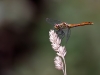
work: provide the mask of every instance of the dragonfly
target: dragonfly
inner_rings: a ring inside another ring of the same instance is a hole
[[[67,42],[70,36],[71,32],[71,28],[77,27],[79,26],[92,25],[95,23],[91,22],[84,22],[77,24],[68,24],[67,22],[63,22],[59,20],[55,20],[50,18],[46,18],[46,20],[49,24],[53,25],[53,27],[56,32],[57,33],[59,38],[62,39],[66,36],[66,42]]]

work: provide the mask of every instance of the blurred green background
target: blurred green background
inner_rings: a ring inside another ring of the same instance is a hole
[[[67,22],[68,23],[79,23],[83,22],[88,21],[94,22],[94,25],[80,27],[74,28],[71,29],[71,35],[69,40],[67,44],[66,43],[62,44],[65,45],[67,50],[67,54],[65,58],[66,58],[67,70],[67,74],[70,75],[100,75],[100,42],[99,40],[100,36],[99,32],[100,32],[99,26],[100,10],[100,1],[98,0],[53,0],[55,1],[49,4],[53,4],[51,6],[51,14],[45,14],[42,19],[39,23],[39,29],[36,31],[38,32],[37,35],[39,36],[37,36],[39,43],[39,49],[37,53],[35,58],[31,58],[32,61],[33,59],[33,63],[30,61],[32,65],[34,63],[35,66],[33,66],[33,75],[63,75],[62,72],[55,69],[54,66],[53,60],[56,55],[56,54],[51,47],[49,40],[49,35],[48,33],[51,28],[52,30],[52,26],[48,26],[51,24],[48,24],[45,20],[46,17],[50,17],[51,18],[56,19]],[[65,40],[64,38],[63,43]],[[27,71],[27,66],[26,69]],[[29,71],[30,73],[30,68]],[[34,61],[35,60],[35,63]],[[24,73],[24,70],[23,71]]]
[[[68,75],[100,75],[100,36],[99,19],[100,21],[100,1],[98,0],[50,0],[45,0],[42,2],[46,2],[46,5],[48,5],[48,7],[46,7],[45,13],[42,13],[41,18],[36,20],[35,25],[36,23],[37,27],[34,31],[33,37],[36,37],[33,39],[37,44],[35,49],[35,53],[34,51],[32,52],[31,50],[31,54],[27,53],[25,55],[21,56],[19,61],[16,60],[14,64],[13,69],[12,71],[17,75],[63,75],[62,72],[63,71],[57,71],[59,70],[55,69],[54,62],[54,58],[56,55],[51,46],[51,44],[49,40],[49,31],[54,27],[45,21],[46,18],[50,18],[60,20],[69,23],[79,23],[89,21],[94,22],[94,25],[85,26],[73,28],[71,30],[71,35],[66,45],[65,39],[63,39],[63,45],[67,46],[66,47],[67,52],[66,56],[67,72]]]

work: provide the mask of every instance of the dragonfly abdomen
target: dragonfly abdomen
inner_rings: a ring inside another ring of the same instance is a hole
[[[69,24],[68,26],[71,28],[79,26],[83,26],[80,24]]]
[[[70,28],[75,27],[88,25],[92,25],[94,23],[92,22],[82,22],[84,23],[76,24],[70,24],[68,25]]]

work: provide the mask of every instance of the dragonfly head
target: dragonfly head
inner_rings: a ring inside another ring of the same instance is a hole
[[[59,25],[57,23],[54,27],[55,29],[59,29]]]

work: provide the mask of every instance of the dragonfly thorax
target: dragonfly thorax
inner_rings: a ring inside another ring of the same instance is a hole
[[[57,29],[64,29],[68,27],[68,24],[64,22],[63,22],[59,24],[55,24],[54,28]]]

